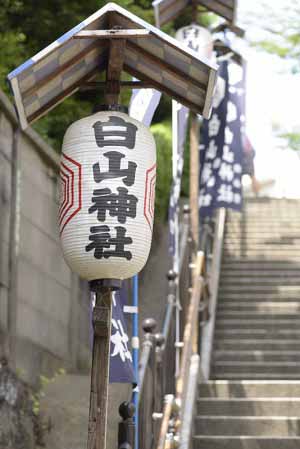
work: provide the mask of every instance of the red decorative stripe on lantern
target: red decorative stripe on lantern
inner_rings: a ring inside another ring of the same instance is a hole
[[[59,216],[60,234],[61,234],[66,226],[73,217],[81,210],[82,206],[82,168],[81,164],[76,161],[68,156],[62,152],[62,157],[64,162],[61,162],[61,178],[64,183],[66,183],[66,189],[64,189],[64,196],[67,191],[67,200],[65,197],[60,210]],[[71,193],[71,202],[69,197],[69,193]],[[70,191],[70,178],[71,180],[71,192]],[[70,175],[66,174],[64,170],[66,170]],[[76,208],[73,212],[74,206]],[[74,189],[76,185],[77,189]],[[65,177],[65,180],[62,179]]]
[[[151,172],[156,169],[156,164],[153,165],[153,166],[146,171],[145,191],[144,202],[144,215],[148,223],[151,230],[152,231],[153,212],[152,214],[151,211],[151,201],[153,201],[154,192],[154,188],[152,192],[152,186],[151,184],[156,177],[156,173],[155,175],[151,177]]]
[[[62,183],[63,181],[65,186],[64,191],[64,199],[63,203],[60,208],[59,213],[59,224],[61,224],[61,221],[67,212],[67,210],[66,209],[70,207],[69,199],[70,189],[70,185],[69,180],[70,178],[68,174],[63,171],[63,165],[65,169],[65,165],[61,164],[60,176]],[[68,170],[71,175],[72,180],[72,184],[73,186],[73,172]],[[73,199],[71,200],[72,204],[70,205],[73,205]],[[71,194],[72,192],[72,187],[71,188]]]
[[[154,212],[155,194],[156,177],[156,173],[152,178],[150,182],[150,190],[149,207],[149,212],[153,219],[154,217]]]

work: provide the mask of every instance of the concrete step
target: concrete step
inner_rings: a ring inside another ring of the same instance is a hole
[[[225,241],[223,245],[223,249],[225,253],[228,252],[232,253],[234,251],[255,251],[267,253],[270,252],[276,252],[284,253],[289,252],[293,253],[300,252],[300,245],[296,243],[285,244],[275,243],[276,244],[267,243],[261,242],[263,243],[252,242],[247,239],[247,240],[241,242],[237,240],[234,242],[229,242]]]
[[[229,302],[229,301],[224,304],[221,301],[217,310],[217,316],[220,317],[248,316],[253,314],[253,316],[261,314],[261,315],[266,314],[269,316],[283,316],[287,317],[291,315],[300,314],[300,301],[296,302],[263,302],[265,303],[257,302]]]
[[[270,286],[288,286],[290,285],[298,287],[300,292],[300,278],[296,276],[292,276],[278,277],[275,274],[269,277],[255,276],[248,276],[245,274],[238,276],[224,275],[223,272],[220,281],[220,287],[230,285],[234,286],[239,285],[251,285],[253,284],[259,286],[259,285]]]
[[[253,270],[255,271],[259,270],[259,271],[263,270],[282,271],[282,270],[289,271],[295,270],[295,271],[300,269],[300,263],[296,264],[289,262],[288,260],[284,261],[270,261],[259,259],[250,260],[238,259],[237,260],[223,259],[222,264],[222,272],[233,271],[249,271]]]
[[[227,361],[213,361],[212,368],[212,378],[219,378],[220,374],[226,378],[231,373],[235,373],[240,375],[240,379],[247,378],[252,378],[252,374],[259,375],[261,379],[269,379],[269,374],[276,375],[276,379],[282,379],[285,375],[289,376],[290,374],[297,375],[296,378],[300,379],[300,361],[289,361],[285,362],[281,361],[277,362],[261,361],[238,361],[234,359]]]
[[[271,436],[267,437],[243,436],[225,436],[195,436],[193,439],[193,449],[299,449],[300,445],[300,437],[275,437]]]
[[[275,291],[274,292],[293,293],[298,293],[300,297],[300,286],[298,285],[293,286],[283,284],[272,287],[272,285],[258,285],[251,283],[248,285],[221,285],[219,290],[221,294],[225,292],[260,292],[264,291],[269,292]]]
[[[264,291],[252,292],[246,291],[237,291],[219,292],[218,303],[220,305],[225,304],[229,301],[230,302],[243,302],[249,305],[256,302],[262,303],[277,302],[294,303],[300,301],[300,293],[297,291],[289,291],[285,292],[279,291]]]
[[[265,234],[257,234],[256,236],[251,234],[248,235],[242,232],[236,235],[228,234],[224,237],[224,243],[230,245],[238,245],[236,244],[245,245],[253,244],[264,245],[277,245],[281,246],[296,244],[300,245],[300,233],[292,235],[286,236],[278,233],[276,237],[271,234],[269,236]]]
[[[300,221],[294,221],[292,218],[290,222],[285,222],[281,221],[275,222],[271,220],[264,220],[252,219],[250,220],[248,216],[245,221],[231,221],[226,223],[226,235],[233,231],[242,231],[244,232],[249,230],[252,231],[257,231],[257,232],[261,230],[265,232],[272,232],[276,231],[283,234],[289,234],[290,231],[296,232],[300,231]]]
[[[298,330],[300,336],[300,321],[298,316],[296,314],[293,318],[292,316],[287,319],[280,319],[275,317],[271,317],[264,315],[253,318],[250,315],[249,318],[223,319],[217,319],[216,324],[216,330],[220,331],[222,330],[243,329],[251,329],[256,332],[256,330],[277,331],[275,330],[282,331],[287,330],[291,331]]]
[[[284,416],[280,417],[248,416],[244,417],[234,416],[197,416],[195,420],[195,432],[199,435],[203,436],[207,435],[222,436],[235,436],[239,435],[248,436],[270,436],[283,437],[300,436],[300,416],[288,417]]]
[[[287,338],[283,340],[282,338],[278,339],[272,338],[274,339],[262,338],[258,339],[254,336],[249,334],[247,339],[247,335],[242,338],[238,340],[234,335],[230,336],[233,338],[224,337],[224,335],[220,339],[216,337],[214,341],[214,349],[217,350],[242,351],[246,350],[269,351],[300,351],[300,340],[296,339],[291,339],[293,340]]]
[[[286,260],[290,262],[295,262],[300,263],[300,251],[297,249],[294,253],[290,250],[285,251],[283,250],[266,250],[264,249],[260,250],[256,249],[250,250],[252,249],[245,250],[239,251],[241,250],[230,250],[230,251],[225,248],[223,255],[224,258],[232,259],[233,258],[238,259],[242,258],[245,260],[247,260],[259,257],[264,259],[273,260]]]
[[[299,217],[295,217],[291,216],[286,221],[279,217],[276,222],[273,217],[254,216],[248,215],[242,220],[231,220],[227,221],[226,226],[227,226],[227,230],[231,230],[233,228],[247,229],[248,228],[256,228],[260,227],[267,230],[270,229],[277,229],[283,232],[287,232],[291,229],[300,229],[300,222]]]
[[[220,366],[224,362],[226,362],[232,366],[232,360],[234,363],[245,362],[249,363],[250,362],[262,363],[269,362],[300,362],[300,351],[289,351],[283,352],[279,350],[265,350],[267,351],[259,350],[240,350],[236,351],[232,350],[215,350],[213,354],[213,362],[215,366],[217,361]]]
[[[255,338],[263,340],[264,339],[276,339],[276,340],[280,339],[285,340],[285,339],[292,340],[290,339],[300,340],[300,329],[283,329],[278,327],[277,329],[271,328],[268,329],[264,328],[257,328],[254,330],[250,328],[239,328],[237,327],[233,329],[216,329],[215,336],[215,340],[227,338],[244,339],[249,339],[255,335]]]
[[[299,373],[290,372],[288,373],[273,372],[269,373],[257,373],[253,372],[241,373],[233,371],[234,372],[225,372],[227,373],[220,372],[216,373],[212,371],[211,378],[213,380],[235,380],[239,381],[244,380],[260,381],[265,380],[284,380],[289,381],[296,380],[300,380],[300,376]]]
[[[270,278],[276,278],[282,280],[291,278],[293,279],[297,279],[300,286],[299,268],[293,268],[280,269],[280,270],[275,267],[274,269],[261,269],[254,267],[251,269],[245,269],[243,266],[239,269],[222,268],[221,279],[225,279],[232,278],[233,280],[237,277],[244,277],[252,280],[252,278],[263,278],[261,279]]]
[[[217,397],[227,399],[234,397],[238,398],[245,397],[251,398],[258,397],[296,397],[300,398],[300,381],[269,381],[271,380],[263,381],[228,381],[211,381],[199,384],[199,399],[207,397]]]
[[[247,311],[243,313],[239,311],[240,312],[227,312],[229,311],[222,312],[218,309],[217,318],[217,322],[221,323],[229,321],[234,321],[235,325],[238,322],[245,323],[248,321],[253,321],[262,324],[272,322],[272,323],[285,322],[291,321],[294,322],[296,321],[300,323],[299,319],[300,315],[293,313],[284,313],[286,314],[280,313],[274,314],[271,312],[267,314],[259,312],[251,312]]]
[[[300,398],[267,397],[263,398],[231,398],[227,399],[221,398],[213,398],[201,398],[197,400],[197,415],[202,416],[252,416],[286,416],[291,417],[296,416],[300,416]]]
[[[224,236],[224,243],[229,244],[234,244],[241,243],[245,244],[256,243],[261,244],[263,243],[267,245],[272,244],[284,245],[286,243],[293,243],[295,240],[299,245],[300,236],[300,232],[289,233],[288,237],[276,232],[269,233],[263,232],[259,233],[251,232],[241,232],[235,231],[228,234]]]
[[[227,316],[233,314],[240,314],[248,316],[248,314],[257,313],[272,315],[289,314],[300,314],[300,301],[289,301],[291,302],[284,301],[279,302],[274,301],[264,302],[257,301],[257,302],[238,301],[234,301],[230,302],[229,300],[224,303],[220,300],[217,310],[217,316]]]

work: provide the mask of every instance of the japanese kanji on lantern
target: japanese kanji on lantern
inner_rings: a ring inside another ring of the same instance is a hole
[[[61,242],[65,259],[72,270],[86,280],[111,279],[125,279],[131,277],[140,271],[146,263],[151,245],[154,213],[156,170],[156,153],[155,142],[150,130],[141,123],[122,112],[102,111],[73,123],[68,129],[64,137],[61,160],[61,189],[59,219]]]
[[[178,30],[175,35],[175,38],[179,41],[183,43],[195,51],[203,57],[203,56],[209,59],[211,57],[213,49],[213,38],[211,33],[207,29],[200,26],[194,23],[184,27]]]

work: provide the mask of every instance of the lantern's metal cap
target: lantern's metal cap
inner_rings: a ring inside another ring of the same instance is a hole
[[[145,31],[143,38],[138,38],[131,33],[127,33],[123,69],[130,75],[166,94],[197,113],[203,114],[204,118],[209,118],[217,75],[217,66],[205,58],[201,57],[194,51],[118,5],[109,2],[105,6],[66,33],[16,69],[7,76],[13,93],[19,120],[23,129],[46,114],[65,99],[77,91],[83,85],[96,79],[98,75],[106,72],[109,61],[109,38],[104,38],[99,43],[99,36],[92,34],[85,39],[82,33],[110,31],[117,26],[126,31],[136,30],[141,32]]]
[[[122,280],[116,279],[96,279],[98,280],[93,280],[89,282],[90,290],[94,292],[99,292],[104,288],[109,288],[114,291],[121,289],[122,285]]]
[[[93,112],[96,113],[96,112],[105,111],[111,111],[122,112],[128,114],[128,107],[124,106],[125,105],[115,104],[110,105],[104,104],[100,104],[102,105],[96,105]]]

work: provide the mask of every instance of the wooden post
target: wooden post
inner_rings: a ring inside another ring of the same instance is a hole
[[[88,436],[87,449],[106,449],[107,431],[107,416],[110,355],[110,347],[112,304],[112,286],[103,286],[103,281],[101,286],[96,287],[96,302],[93,313],[93,320],[94,334],[92,362],[91,385]],[[106,75],[106,84],[105,101],[108,107],[113,105],[117,105],[119,101],[121,75],[123,67],[126,39],[110,39],[109,57]],[[109,285],[109,280],[107,280],[105,285]]]
[[[199,237],[199,131],[200,127],[199,125],[199,121],[196,114],[192,113],[191,117],[190,138],[190,208],[191,232],[193,240],[195,247],[194,255],[196,255],[198,249]]]
[[[87,449],[106,449],[107,419],[108,390],[109,376],[109,367],[110,345],[112,302],[112,290],[108,287],[103,287],[100,291],[96,293],[96,302],[93,313],[93,323],[94,333],[93,352],[91,382],[89,421]]]

